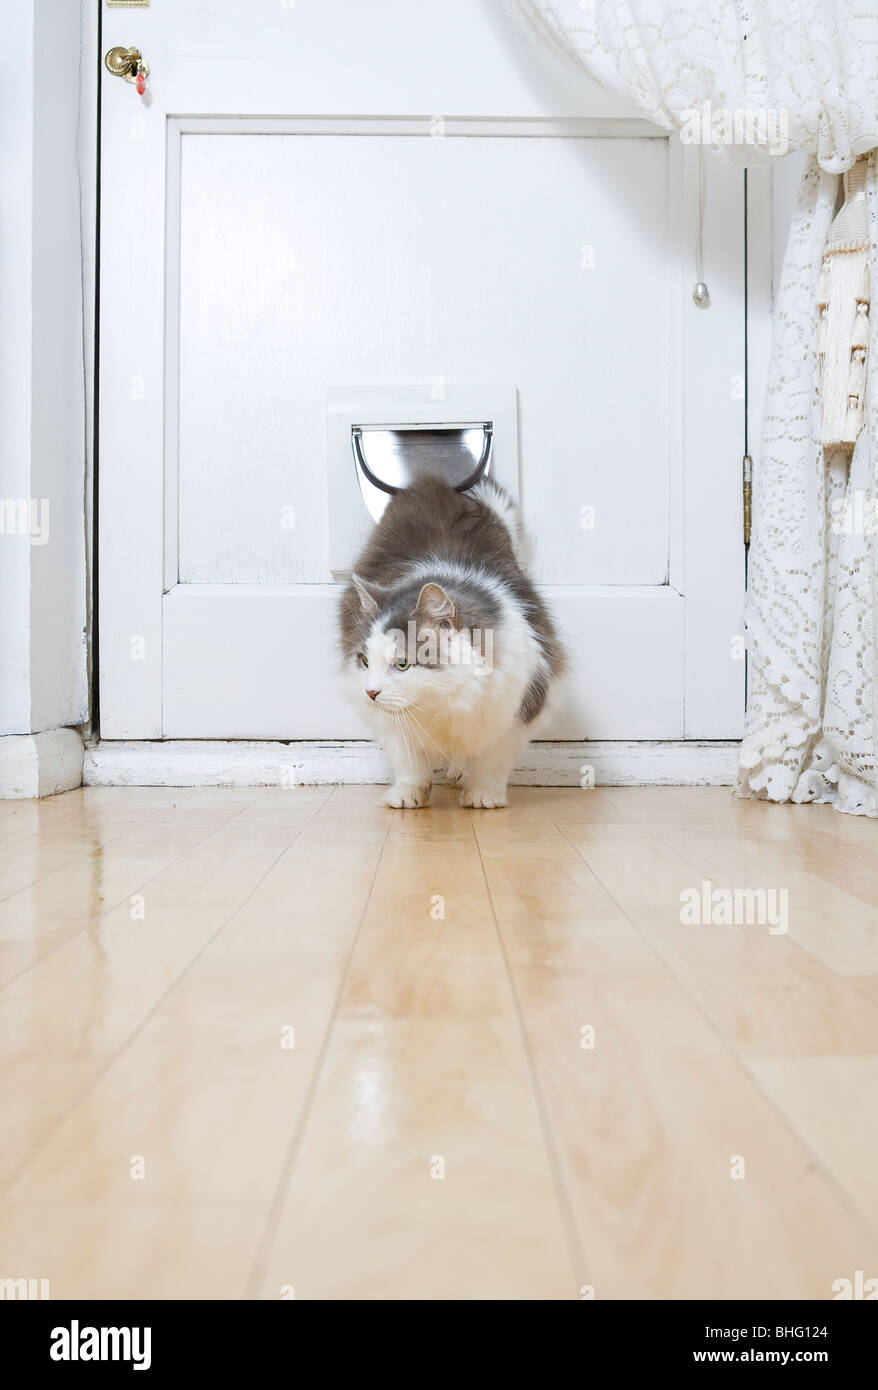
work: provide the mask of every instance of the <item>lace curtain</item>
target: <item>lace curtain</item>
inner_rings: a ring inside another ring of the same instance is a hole
[[[578,66],[666,129],[680,131],[696,108],[771,114],[749,144],[719,143],[717,154],[744,165],[778,158],[778,143],[762,137],[784,119],[784,148],[810,153],[789,238],[776,306],[760,456],[754,461],[753,510],[746,620],[748,639],[748,710],[739,771],[739,794],[781,801],[831,801],[842,811],[878,816],[878,682],[878,640],[873,640],[873,619],[878,610],[878,276],[878,170],[878,0],[657,0],[503,0],[531,31],[562,49]],[[821,446],[817,348],[818,290],[823,252],[839,196],[841,175],[870,150],[865,164],[872,305],[863,426],[852,453]]]

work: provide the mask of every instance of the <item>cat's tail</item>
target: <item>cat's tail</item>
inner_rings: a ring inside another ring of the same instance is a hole
[[[489,510],[506,528],[514,551],[517,552],[522,539],[521,522],[517,506],[506,490],[489,477],[480,480],[468,493]]]

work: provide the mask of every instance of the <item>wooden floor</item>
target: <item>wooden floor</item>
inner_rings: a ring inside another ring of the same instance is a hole
[[[52,1297],[451,1299],[832,1297],[835,1280],[878,1277],[878,825],[821,808],[736,802],[726,789],[513,789],[508,810],[464,813],[442,787],[428,812],[382,810],[377,787],[251,790],[84,789],[40,803],[0,803],[0,1178],[0,1277],[49,1278]],[[761,924],[681,923],[681,892],[717,887],[787,890],[788,931]]]

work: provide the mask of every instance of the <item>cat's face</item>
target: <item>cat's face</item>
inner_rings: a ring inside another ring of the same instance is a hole
[[[474,709],[484,693],[484,676],[491,667],[481,633],[474,634],[460,626],[453,602],[437,584],[424,585],[412,610],[389,619],[377,609],[371,594],[361,595],[364,610],[363,639],[353,659],[364,703],[392,714],[408,709],[436,718],[453,709]]]

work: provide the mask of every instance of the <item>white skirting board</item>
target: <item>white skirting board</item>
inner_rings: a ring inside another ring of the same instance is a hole
[[[62,727],[30,734],[0,736],[0,799],[21,799],[46,797],[78,787],[82,781],[83,741],[77,729]]]
[[[82,783],[94,786],[276,786],[387,783],[389,768],[379,745],[363,741],[272,742],[175,740],[167,741],[103,741],[86,748]],[[668,742],[538,742],[531,745],[510,780],[515,785],[547,786],[732,785],[740,746],[736,741]]]

